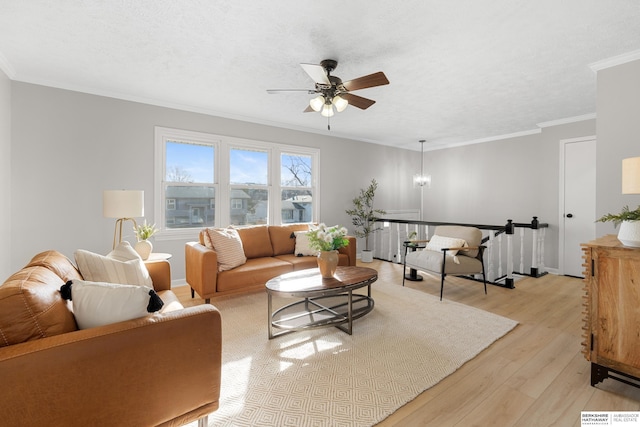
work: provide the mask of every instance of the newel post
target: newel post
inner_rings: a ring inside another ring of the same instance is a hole
[[[532,246],[533,244],[532,253],[532,266],[530,270],[531,277],[538,277],[538,265],[539,255],[538,251],[540,243],[538,233],[539,233],[538,228],[539,223],[536,216],[534,216],[531,222],[532,236]]]
[[[515,227],[511,219],[508,219],[505,228],[505,233],[507,237],[507,270],[506,275],[505,284],[507,288],[514,288],[513,269],[513,238]]]

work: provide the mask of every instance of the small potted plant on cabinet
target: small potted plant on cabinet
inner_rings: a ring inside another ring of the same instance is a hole
[[[596,220],[599,222],[613,222],[615,227],[620,226],[618,234],[618,238],[625,246],[640,247],[640,206],[631,212],[628,206],[625,206],[618,215],[609,213]]]
[[[359,196],[353,199],[353,208],[346,210],[346,213],[351,216],[353,225],[355,226],[354,234],[360,238],[364,238],[365,242],[365,248],[362,252],[361,260],[364,262],[371,262],[373,258],[372,252],[369,246],[369,236],[380,229],[376,223],[380,215],[384,215],[387,213],[383,210],[373,208],[375,193],[378,183],[374,178],[366,189],[361,189]]]

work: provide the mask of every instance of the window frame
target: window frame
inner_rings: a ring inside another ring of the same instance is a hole
[[[166,228],[165,207],[166,169],[166,142],[171,141],[214,146],[214,172],[213,183],[176,183],[176,185],[210,186],[215,189],[214,227],[227,227],[231,222],[231,201],[230,196],[232,188],[247,187],[246,183],[230,185],[230,152],[233,149],[266,151],[268,159],[268,184],[255,187],[267,189],[269,202],[267,224],[272,225],[283,225],[281,210],[282,204],[281,200],[283,187],[281,181],[281,154],[311,156],[311,187],[300,187],[300,189],[310,189],[313,196],[311,222],[318,222],[320,209],[319,168],[320,148],[290,145],[177,129],[155,126],[154,219],[160,230],[155,239],[162,240],[193,239],[194,231],[198,231],[203,227],[179,228]]]

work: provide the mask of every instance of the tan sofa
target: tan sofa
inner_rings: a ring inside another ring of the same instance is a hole
[[[47,251],[35,256],[28,265],[7,279],[0,289],[0,424],[15,426],[124,426],[178,426],[197,420],[201,423],[219,404],[221,365],[221,319],[219,311],[211,305],[183,308],[171,289],[170,265],[165,261],[146,263],[156,291],[165,304],[161,311],[150,316],[94,328],[78,330],[68,302],[62,299],[58,291],[67,280],[83,279],[75,266],[63,255],[54,251]]]
[[[246,263],[230,270],[218,272],[217,253],[204,245],[203,229],[199,234],[199,242],[188,242],[185,247],[186,269],[186,280],[192,290],[192,297],[196,291],[207,302],[213,297],[229,294],[264,289],[264,284],[272,278],[291,271],[312,268],[317,268],[317,258],[312,256],[299,257],[295,255],[295,240],[292,236],[292,232],[309,230],[307,224],[295,224],[280,226],[258,226],[238,228],[239,233],[247,259]],[[349,246],[339,249],[339,265],[352,266],[356,265],[356,238],[349,236]]]

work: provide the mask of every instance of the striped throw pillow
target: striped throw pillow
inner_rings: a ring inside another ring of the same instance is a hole
[[[214,229],[208,228],[206,231],[212,244],[213,248],[217,254],[218,264],[218,271],[222,271],[229,270],[244,264],[247,259],[245,255],[242,243],[237,230],[231,228],[221,229]]]
[[[111,252],[105,256],[84,250],[77,250],[74,255],[78,269],[85,280],[96,282],[102,282],[133,285],[147,286],[153,289],[152,281],[148,271],[142,259],[127,241],[123,241]]]

